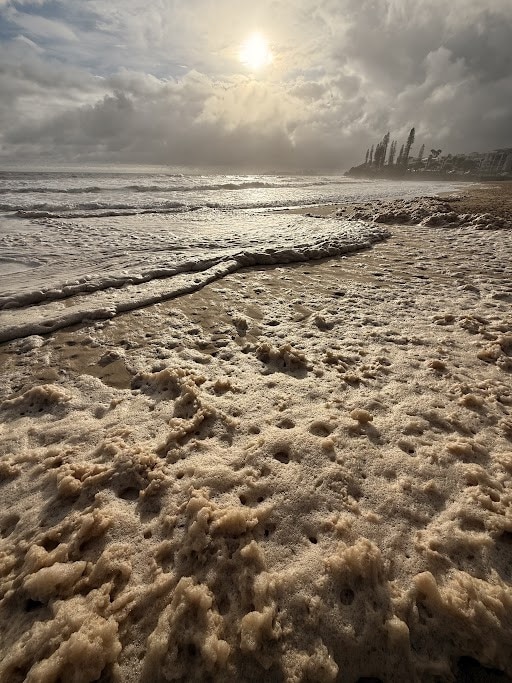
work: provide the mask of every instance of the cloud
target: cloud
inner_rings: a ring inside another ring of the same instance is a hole
[[[261,0],[249,9],[236,0],[145,0],[94,0],[10,5],[0,0],[0,25],[3,17],[11,31],[0,35],[0,158],[34,160],[43,155],[56,161],[131,162],[225,166],[253,169],[344,168],[360,160],[364,151],[388,130],[401,141],[415,124],[418,142],[456,152],[511,145],[512,81],[508,68],[512,38],[512,5],[509,0],[432,0],[422,3],[410,0]],[[238,50],[245,37],[256,28],[267,36],[275,56],[272,67],[255,76],[239,63]]]
[[[20,34],[13,40],[17,41],[25,46],[29,47],[36,52],[40,53],[44,51],[43,48],[42,48],[33,41],[28,38],[24,35]]]
[[[6,16],[9,21],[28,33],[32,36],[48,40],[69,41],[77,41],[78,39],[74,31],[64,23],[59,21],[48,19],[43,16],[21,12],[13,8],[6,9]]]

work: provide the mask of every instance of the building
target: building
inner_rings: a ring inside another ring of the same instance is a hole
[[[485,154],[481,163],[480,170],[480,174],[493,174],[491,175],[510,172],[512,171],[512,148],[505,149],[494,150]]]

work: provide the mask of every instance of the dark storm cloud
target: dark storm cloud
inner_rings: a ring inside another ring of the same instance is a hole
[[[262,0],[255,9],[232,0],[185,0],[171,4],[156,0],[113,0],[107,5],[93,0],[85,4],[73,1],[34,4],[0,2],[0,25],[9,26],[0,45],[0,156],[7,160],[104,161],[230,166],[264,169],[343,168],[359,160],[366,147],[389,131],[401,140],[415,124],[418,142],[456,152],[512,146],[512,86],[510,47],[512,43],[512,3],[508,0],[463,0],[418,2],[411,0]],[[274,64],[260,74],[253,75],[241,66],[237,54],[241,41],[256,27],[267,36],[274,52]]]

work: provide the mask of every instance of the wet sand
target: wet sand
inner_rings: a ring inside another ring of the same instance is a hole
[[[511,184],[463,189],[460,198],[431,204],[309,208],[308,213],[370,216],[426,216],[434,225],[389,225],[391,237],[368,250],[325,261],[241,271],[183,297],[102,322],[1,345],[0,430],[0,636],[2,681],[348,681],[429,681],[512,680],[512,229],[488,229],[497,216],[511,220]],[[489,214],[484,221],[457,218],[467,214]]]

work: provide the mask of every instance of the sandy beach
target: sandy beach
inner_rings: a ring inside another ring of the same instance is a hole
[[[309,215],[372,220],[391,234],[373,247],[337,258],[240,270],[187,295],[102,321],[19,339],[0,346],[0,532],[0,681],[4,683],[216,681],[512,681],[512,186],[504,183],[468,188],[446,198],[302,208]]]

